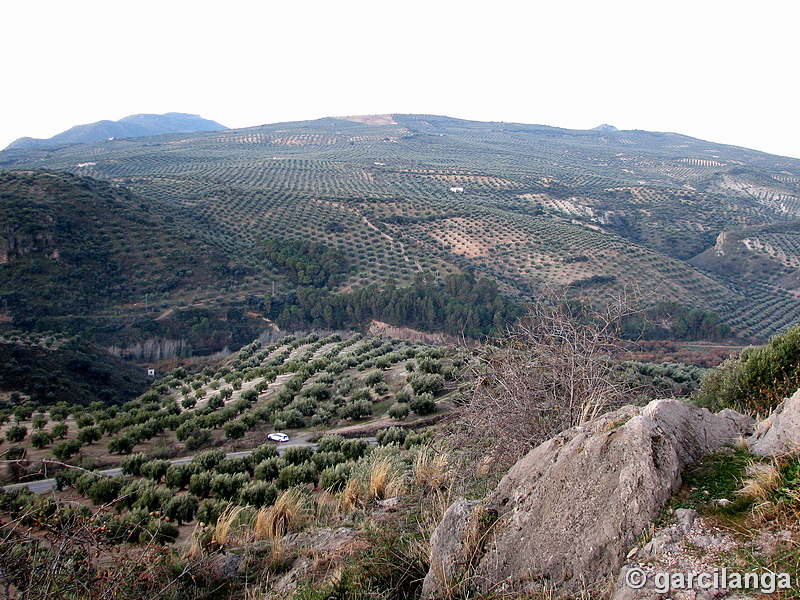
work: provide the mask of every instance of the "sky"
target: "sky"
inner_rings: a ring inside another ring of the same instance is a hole
[[[0,148],[23,136],[48,138],[74,125],[142,113],[187,112],[236,128],[330,116],[396,113],[434,114],[474,120],[516,122],[586,129],[605,123],[624,129],[677,132],[699,138],[800,158],[800,130],[797,25],[800,21],[800,3],[795,0],[647,0],[527,0],[480,2],[429,0],[388,1],[330,0],[188,2],[181,0],[32,0],[5,3],[0,24],[0,52],[3,57]]]

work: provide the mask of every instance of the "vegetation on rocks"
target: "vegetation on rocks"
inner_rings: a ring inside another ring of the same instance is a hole
[[[723,407],[729,407],[761,414],[766,414],[800,387],[800,325],[796,325],[785,332],[774,337],[765,346],[751,346],[745,349],[737,356],[729,359],[708,374],[702,383],[703,401],[714,402]]]

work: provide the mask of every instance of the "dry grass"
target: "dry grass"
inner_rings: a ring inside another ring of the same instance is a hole
[[[257,538],[275,540],[279,539],[301,525],[307,519],[308,513],[307,501],[302,492],[296,488],[292,488],[283,492],[277,499],[273,506],[260,509],[256,515],[253,529]]]
[[[360,483],[356,478],[352,478],[347,483],[341,494],[340,504],[343,510],[348,513],[353,511],[363,506],[363,496]]]
[[[224,547],[231,539],[231,535],[234,529],[234,524],[242,511],[244,507],[231,505],[218,517],[212,538],[212,543],[220,547]]]
[[[429,446],[424,446],[420,450],[415,459],[413,467],[414,479],[417,486],[423,490],[439,490],[445,487],[450,475],[450,467],[448,455],[437,451]]]
[[[384,456],[372,461],[369,472],[367,491],[370,500],[379,500],[401,495],[405,489],[405,478],[401,469],[397,463],[397,459],[392,456]]]
[[[342,511],[342,503],[338,495],[334,494],[327,490],[323,490],[317,494],[315,504],[316,510],[315,517],[317,524],[324,524],[338,521]]]
[[[743,481],[743,486],[737,493],[743,497],[752,499],[758,501],[765,502],[771,494],[780,488],[783,482],[779,466],[775,462],[769,463],[763,463],[751,462],[747,468],[747,474],[749,477]]]
[[[426,497],[424,502],[419,503],[419,514],[417,520],[417,529],[420,535],[407,546],[406,553],[410,560],[426,566],[436,568],[438,561],[430,562],[430,541],[433,534],[443,517],[445,512],[452,503],[452,498],[448,493],[438,490]],[[445,580],[440,576],[441,581]]]
[[[200,539],[205,529],[200,523],[196,524],[191,537],[192,542],[186,554],[187,558],[199,558],[203,553],[203,547]]]

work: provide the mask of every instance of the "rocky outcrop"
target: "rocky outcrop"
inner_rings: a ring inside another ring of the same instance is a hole
[[[366,545],[351,528],[342,527],[337,529],[325,528],[313,531],[296,533],[282,538],[278,544],[273,546],[272,560],[281,563],[278,569],[280,573],[271,584],[272,598],[289,598],[300,583],[307,581],[313,581],[321,587],[329,583],[340,568],[354,552],[365,549]]]
[[[718,573],[732,562],[731,555],[739,545],[727,532],[720,531],[691,509],[679,509],[674,511],[672,523],[656,531],[650,540],[640,548],[635,548],[629,552],[614,589],[612,600],[660,600],[667,597],[677,600],[713,600],[730,596],[730,590],[720,586],[706,585],[701,581],[685,582],[677,587],[672,587],[663,574],[682,573]],[[741,596],[737,596],[741,600],[745,599]]]
[[[752,453],[761,456],[768,456],[777,457],[800,452],[800,389],[789,398],[780,403],[769,417],[756,426],[756,433],[748,441]]]
[[[607,585],[618,574],[628,552],[680,485],[681,468],[751,432],[754,420],[729,410],[717,414],[674,400],[658,400],[643,408],[630,406],[565,431],[534,449],[516,464],[501,481],[497,489],[479,505],[453,505],[431,539],[431,566],[423,587],[423,598],[440,598],[464,591],[533,593],[546,588],[560,595]]]
[[[474,529],[474,525],[477,515],[478,501],[459,501],[451,505],[444,514],[441,522],[432,535],[430,543],[432,550],[430,556],[430,569],[423,584],[422,597],[450,597],[464,583],[463,576],[468,570],[472,555],[477,546],[477,539],[470,540],[470,529]]]

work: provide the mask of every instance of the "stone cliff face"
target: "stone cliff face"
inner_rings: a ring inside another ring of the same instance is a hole
[[[487,593],[535,592],[548,589],[564,595],[605,585],[618,574],[628,552],[680,485],[681,468],[751,432],[754,422],[748,417],[729,410],[717,414],[674,400],[657,400],[643,408],[629,406],[562,433],[532,450],[509,471],[496,490],[480,503],[455,503],[447,512],[431,540],[430,569],[423,588],[423,597],[431,599],[472,591]]]
[[[0,237],[0,264],[4,264],[33,252],[45,250],[51,258],[57,259],[58,255],[58,251],[54,248],[55,241],[54,236],[51,232],[36,232],[38,233],[26,234],[17,233]]]

